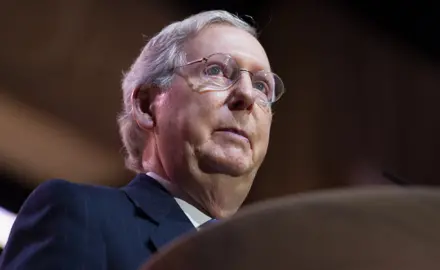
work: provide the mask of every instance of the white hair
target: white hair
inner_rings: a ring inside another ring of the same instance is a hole
[[[126,153],[126,165],[128,169],[137,172],[142,172],[142,156],[147,138],[144,130],[139,127],[132,114],[133,106],[131,98],[134,91],[139,88],[157,87],[161,89],[166,89],[170,84],[173,78],[173,68],[177,66],[183,65],[187,62],[185,53],[183,49],[184,43],[190,38],[194,36],[207,26],[214,24],[224,24],[239,28],[257,37],[256,29],[238,17],[226,11],[219,10],[202,12],[166,26],[145,45],[140,54],[134,62],[128,72],[124,74],[122,83],[123,99],[123,109],[118,118],[119,130]]]

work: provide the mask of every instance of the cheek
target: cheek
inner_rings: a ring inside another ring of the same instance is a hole
[[[197,93],[193,92],[191,99],[183,99],[179,102],[182,106],[178,109],[176,114],[168,116],[175,119],[186,141],[190,142],[190,144],[196,145],[201,144],[208,140],[212,130],[217,122],[216,112],[223,103],[216,93]]]
[[[264,115],[260,117],[260,121],[257,121],[257,129],[258,139],[257,139],[259,143],[258,146],[258,151],[265,155],[266,154],[269,142],[272,118],[272,116],[270,115]]]

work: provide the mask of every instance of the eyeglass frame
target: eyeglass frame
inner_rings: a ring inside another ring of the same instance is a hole
[[[278,96],[274,101],[269,101],[266,103],[271,104],[272,104],[279,100],[284,93],[285,93],[285,89],[284,84],[280,76],[275,73],[271,71],[268,71],[263,69],[258,71],[254,73],[254,72],[239,67],[237,62],[233,56],[229,54],[223,53],[214,53],[205,57],[195,60],[194,60],[182,65],[174,67],[172,70],[174,73],[176,69],[177,69],[203,62],[206,64],[210,57],[214,56],[215,55],[223,55],[229,57],[234,60],[239,68],[240,74],[236,81],[229,86],[228,87],[228,88],[232,86],[236,83],[237,83],[238,79],[241,76],[242,72],[246,72],[250,74],[251,79],[256,73],[261,72],[263,71],[274,75],[278,77],[282,85],[282,90]]]

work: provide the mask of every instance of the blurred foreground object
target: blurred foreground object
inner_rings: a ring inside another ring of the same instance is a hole
[[[143,270],[205,269],[218,270],[268,269],[272,270],[285,269],[306,270],[317,269],[335,270],[350,269],[362,270],[409,269],[439,269],[440,261],[440,193],[438,189],[378,187],[377,188],[336,190],[289,197],[256,205],[247,209],[233,218],[176,242],[147,262]]]

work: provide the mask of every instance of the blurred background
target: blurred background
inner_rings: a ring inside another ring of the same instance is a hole
[[[122,72],[127,69],[149,37],[171,22],[207,9],[225,9],[239,15],[251,15],[262,33],[260,37],[275,70],[283,79],[288,91],[275,108],[275,115],[269,152],[246,204],[293,193],[347,186],[378,184],[393,184],[391,180],[421,185],[435,185],[439,183],[440,147],[440,6],[434,1],[315,1],[311,0],[279,1],[211,1],[193,0],[153,1],[129,0],[55,0],[27,1],[0,1],[0,250],[6,239],[10,225],[24,200],[37,185],[50,178],[63,178],[75,182],[115,186],[126,185],[133,176],[124,166],[116,119],[121,103],[120,83]]]

